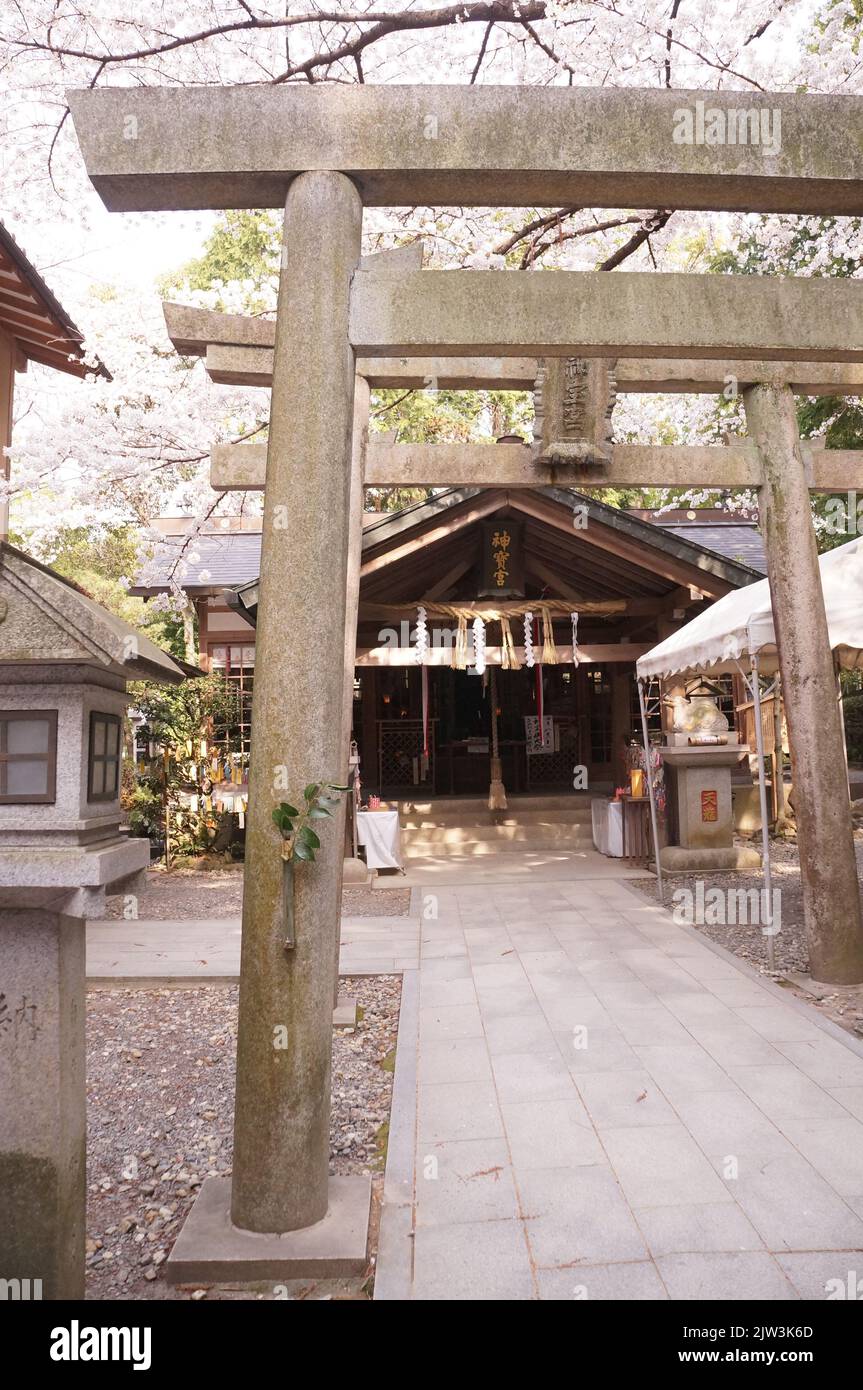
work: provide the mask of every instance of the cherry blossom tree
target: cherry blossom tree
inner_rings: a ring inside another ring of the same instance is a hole
[[[266,429],[266,394],[211,386],[200,363],[178,360],[165,335],[156,286],[127,283],[122,272],[95,286],[75,277],[76,260],[97,242],[108,218],[87,180],[63,96],[66,88],[105,85],[212,85],[228,83],[411,82],[560,84],[678,89],[861,91],[860,0],[468,0],[453,4],[406,0],[320,5],[270,0],[142,0],[132,9],[121,0],[5,0],[0,23],[0,69],[9,98],[0,121],[0,179],[6,195],[2,212],[80,325],[113,379],[65,382],[36,368],[19,384],[11,485],[14,524],[36,544],[50,545],[51,530],[97,516],[147,527],[168,506],[193,518],[177,564],[193,564],[194,529],[211,514],[256,506],[255,498],[219,497],[209,490],[207,460],[211,443],[260,435]],[[861,243],[858,219],[761,218],[670,212],[662,208],[596,210],[577,207],[512,209],[419,208],[366,212],[366,248],[378,250],[422,238],[433,266],[495,267],[522,273],[542,265],[613,273],[617,268],[859,275]],[[275,307],[275,268],[266,264],[267,248],[278,245],[279,217],[267,212],[244,226],[258,230],[262,263],[250,269],[236,255],[179,265],[169,289],[177,297],[218,308],[267,313]],[[622,398],[614,419],[618,437],[661,441],[712,439],[743,428],[735,401],[679,397]],[[403,403],[383,395],[374,403],[380,427],[421,428],[423,414],[473,435],[493,433],[492,401],[465,411],[458,402]],[[152,235],[170,245],[181,215],[126,215],[121,219],[130,236]],[[225,218],[202,226],[201,241],[222,234],[241,247],[240,225]]]

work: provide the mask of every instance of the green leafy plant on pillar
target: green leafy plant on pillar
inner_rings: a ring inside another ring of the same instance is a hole
[[[294,918],[294,861],[316,862],[316,853],[321,847],[321,841],[310,822],[330,818],[343,793],[350,789],[347,785],[311,783],[304,789],[301,809],[288,802],[282,802],[273,810],[272,818],[282,838],[283,884],[283,900],[285,935],[284,946],[287,951],[296,945]]]

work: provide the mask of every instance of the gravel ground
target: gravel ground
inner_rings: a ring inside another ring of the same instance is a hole
[[[88,995],[88,1143],[87,1298],[96,1299],[273,1298],[273,1286],[215,1286],[205,1291],[168,1286],[162,1267],[204,1178],[231,1174],[237,987],[211,989],[94,991]],[[400,976],[380,976],[342,981],[342,993],[356,998],[362,1014],[356,1029],[334,1032],[330,1171],[340,1174],[373,1173],[376,1213],[382,1184],[401,991]],[[350,1280],[295,1283],[287,1287],[292,1298],[367,1297],[369,1274]]]
[[[168,871],[158,866],[147,870],[145,887],[138,894],[138,916],[144,920],[211,919],[239,916],[242,912],[243,868],[242,864],[213,866],[212,861],[202,861],[201,867],[179,867]],[[377,890],[361,887],[344,889],[342,908],[344,915],[367,916],[401,916],[409,911],[410,889]],[[106,918],[117,919],[123,916],[124,900],[121,896],[107,899]]]
[[[342,890],[342,911],[345,916],[403,916],[409,913],[411,892],[409,888],[399,889],[375,890],[370,888],[354,887]]]
[[[809,962],[805,935],[797,840],[779,838],[771,841],[772,881],[781,894],[781,930],[775,938],[776,977],[834,1021],[859,1036],[863,1036],[863,986],[840,987],[819,985],[808,978]],[[694,927],[767,975],[766,942],[758,924],[715,924],[694,922]],[[756,873],[677,875],[666,877],[666,905],[673,910],[673,892],[684,887],[695,894],[697,882],[703,883],[705,891],[712,886],[737,890],[762,889],[763,881],[760,871]],[[653,901],[657,899],[657,882],[653,877],[631,881],[631,885]],[[863,832],[855,831],[855,844],[859,878],[863,887]],[[760,840],[735,837],[736,845],[760,845]]]

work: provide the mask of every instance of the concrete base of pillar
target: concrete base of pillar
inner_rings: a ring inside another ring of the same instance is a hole
[[[348,1027],[355,1028],[357,1024],[358,1002],[355,997],[347,997],[338,1002],[333,1012],[333,1027],[339,1027],[344,1028]]]
[[[231,1179],[211,1178],[206,1180],[165,1265],[168,1281],[175,1284],[205,1284],[312,1278],[343,1277],[362,1272],[366,1266],[372,1178],[363,1175],[330,1177],[329,1184],[329,1208],[323,1220],[308,1228],[283,1234],[265,1234],[241,1230],[230,1223]]]
[[[751,870],[760,870],[762,863],[760,852],[752,848],[706,849],[691,849],[675,846],[665,846],[660,851],[660,862],[663,872],[669,874],[689,874],[695,872],[713,872]]]
[[[84,1298],[84,1256],[86,1181],[84,921],[42,910],[4,910],[0,927],[0,1089],[3,1111],[0,1121],[0,1278],[38,1283],[39,1292],[31,1296],[48,1300],[75,1300]]]
[[[343,885],[362,886],[372,883],[373,875],[364,862],[358,858],[346,857],[343,863]]]

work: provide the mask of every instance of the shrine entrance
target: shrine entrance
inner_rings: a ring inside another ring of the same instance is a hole
[[[366,522],[363,535],[351,732],[359,747],[363,788],[387,799],[489,796],[495,711],[501,779],[508,797],[609,789],[625,780],[623,749],[641,731],[634,678],[635,659],[672,626],[730,590],[752,582],[755,573],[647,522],[569,489],[451,489],[428,502]],[[494,593],[498,570],[489,564],[489,544],[505,534],[510,542],[502,596]],[[474,627],[481,622],[485,659],[477,666]],[[418,661],[419,621],[425,624],[423,660]],[[528,616],[532,650],[527,650],[525,625]]]
[[[424,760],[421,672],[407,668],[383,676],[375,740],[361,747],[364,784],[385,797],[402,797],[420,792],[428,796],[485,796],[489,789],[492,730],[492,695],[490,673],[439,667],[429,673],[428,760]],[[613,668],[609,665],[546,668],[543,672],[543,732],[540,740],[536,674],[527,670],[495,671],[495,711],[504,781],[508,795],[535,794],[544,791],[605,789],[622,776],[621,748],[629,729],[621,727],[617,748],[613,744]],[[375,697],[360,673],[357,704]],[[618,677],[633,682],[630,670]],[[361,719],[361,726],[370,729],[372,720]],[[636,733],[633,708],[631,734]]]
[[[507,796],[559,795],[581,790],[603,793],[626,780],[625,746],[641,735],[634,661],[664,634],[718,597],[759,577],[753,570],[639,516],[610,507],[572,489],[546,487],[520,490],[453,488],[403,510],[364,518],[351,715],[351,737],[358,746],[363,789],[391,800],[489,796],[494,707],[503,786]],[[504,534],[510,538],[504,598],[494,595],[495,568],[489,566],[489,541]],[[231,591],[230,608],[253,625],[257,622],[258,580]],[[472,627],[480,613],[486,635],[484,670],[477,672]],[[426,628],[424,660],[418,661],[420,611]],[[533,652],[525,647],[525,618],[532,613]],[[503,651],[503,617],[512,645]],[[456,652],[460,622],[467,642]],[[577,652],[573,651],[573,618],[577,618]]]

